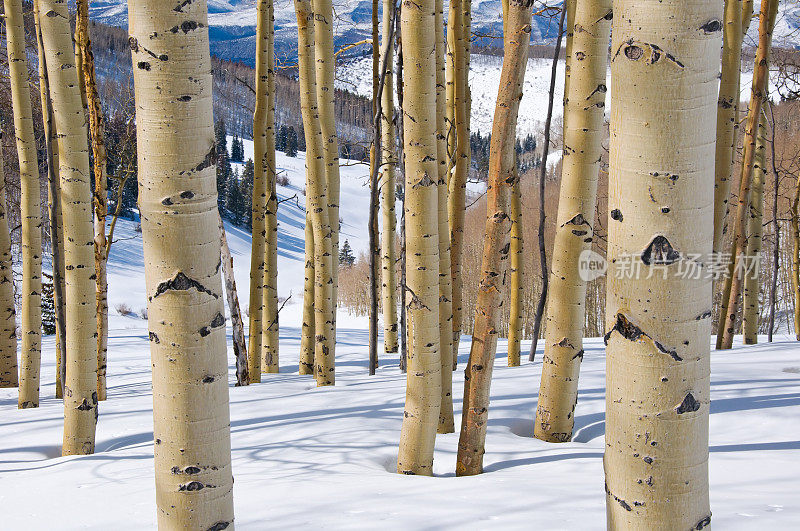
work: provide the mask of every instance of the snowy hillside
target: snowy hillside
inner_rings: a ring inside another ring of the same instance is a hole
[[[289,181],[288,186],[278,186],[279,209],[278,214],[279,227],[278,292],[280,299],[291,297],[280,316],[282,326],[299,327],[301,323],[301,308],[304,274],[305,174],[305,153],[301,152],[295,157],[287,157],[283,152],[277,152],[276,162],[279,175],[285,175]],[[109,302],[112,315],[116,307],[123,304],[138,314],[146,306],[141,234],[136,231],[138,223],[121,219],[117,227],[108,268],[109,280]],[[368,167],[353,161],[343,160],[341,171],[341,241],[349,240],[356,255],[367,250],[368,190]],[[232,253],[239,297],[244,312],[248,299],[251,236],[248,231],[226,223],[227,238]],[[253,158],[253,141],[244,140],[245,160]],[[243,164],[231,164],[241,174]],[[347,312],[342,312],[341,319],[347,323]]]

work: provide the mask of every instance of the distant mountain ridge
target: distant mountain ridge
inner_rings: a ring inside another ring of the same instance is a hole
[[[255,47],[256,0],[208,0],[211,52],[222,59],[241,62],[253,66]],[[372,0],[333,0],[335,15],[334,30],[337,47],[370,38]],[[501,0],[472,0],[472,30],[475,41],[480,45],[502,47]],[[279,62],[294,63],[296,56],[297,27],[293,0],[275,0],[275,48]],[[800,49],[800,0],[783,0],[781,4],[773,40],[776,46]],[[90,17],[106,24],[123,27],[127,26],[127,0],[94,0],[90,5]],[[538,16],[533,19],[531,43],[552,43],[556,38],[558,22],[556,17]],[[755,44],[757,35],[757,13],[761,2],[755,1],[756,15],[751,25],[746,44]],[[541,9],[545,3],[541,0],[534,0],[534,11]],[[445,0],[445,18],[449,2]],[[549,3],[558,6],[562,1]]]
[[[252,66],[255,50],[256,0],[208,0],[210,36],[212,53],[223,59],[242,62]],[[333,0],[336,16],[334,27],[336,47],[370,38],[372,0]],[[478,36],[478,44],[502,46],[501,0],[473,0],[472,31]],[[296,56],[297,27],[293,0],[275,0],[275,48],[278,59],[293,63]],[[96,0],[90,3],[90,15],[92,19],[111,25],[125,27],[128,21],[126,0]],[[535,17],[531,39],[531,43],[541,43],[554,41],[557,31],[558,20],[550,17]],[[448,2],[445,0],[445,18],[447,13]]]

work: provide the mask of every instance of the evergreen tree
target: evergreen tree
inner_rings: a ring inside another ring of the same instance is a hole
[[[217,162],[216,171],[216,178],[218,198],[218,207],[221,215],[225,218],[225,207],[227,202],[226,198],[228,185],[232,175],[232,170],[227,145],[227,134],[224,121],[220,119],[215,126],[215,135]]]
[[[43,334],[48,335],[52,335],[56,333],[56,325],[55,308],[53,296],[53,285],[52,278],[48,275],[43,275],[44,279],[42,283],[42,295],[41,302],[42,320]]]
[[[285,152],[286,148],[286,144],[287,134],[288,129],[285,125],[281,125],[276,136],[276,150],[279,151]]]
[[[287,156],[292,157],[296,157],[298,150],[298,136],[293,126],[290,126],[286,133],[286,142],[284,150]]]
[[[234,170],[226,184],[225,205],[225,215],[222,216],[238,226],[242,224],[243,208],[243,198],[241,195],[241,189],[239,185],[239,177],[238,170]]]
[[[348,240],[345,240],[340,250],[339,255],[339,261],[340,265],[347,267],[351,267],[355,262],[355,257],[352,250]]]
[[[240,163],[244,162],[244,147],[242,139],[235,136],[232,141],[231,152],[231,161],[234,162]]]
[[[254,164],[252,159],[248,159],[245,164],[240,183],[241,193],[244,199],[243,223],[248,229],[252,229],[252,201],[254,181]]]

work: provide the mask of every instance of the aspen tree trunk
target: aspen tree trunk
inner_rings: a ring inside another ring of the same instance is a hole
[[[381,199],[382,224],[381,241],[382,283],[382,306],[384,322],[384,352],[389,353],[398,353],[397,279],[395,191],[396,187],[395,176],[395,166],[397,162],[395,155],[395,140],[393,119],[394,109],[394,89],[392,79],[393,72],[394,42],[387,37],[392,33],[395,22],[392,16],[395,0],[383,0],[383,44],[382,49],[387,70],[385,76],[382,94],[382,113],[381,132],[382,136]]]
[[[64,437],[62,451],[64,455],[93,453],[97,415],[97,347],[94,325],[96,321],[94,295],[96,291],[93,263],[94,235],[91,211],[91,192],[89,176],[88,134],[75,65],[71,33],[66,4],[53,0],[39,0],[40,21],[56,130],[59,136],[59,154],[64,234],[70,234],[64,243],[66,296],[66,378],[64,382]]]
[[[32,109],[28,81],[28,70],[22,9],[22,2],[18,0],[4,0],[8,62],[8,73],[10,81],[16,143],[20,175],[20,206],[22,245],[21,324],[21,363],[19,369],[19,408],[39,407],[41,349],[41,258],[42,254],[40,194],[36,143],[34,133]]]
[[[48,212],[52,257],[53,291],[56,325],[56,373],[55,398],[63,398],[63,385],[65,373],[66,334],[64,292],[65,294],[63,239],[60,199],[60,188],[58,170],[58,145],[50,98],[49,84],[46,69],[46,61],[40,25],[38,0],[33,1],[33,11],[37,45],[40,95],[48,178]]]
[[[378,363],[378,305],[379,301],[378,288],[380,249],[378,230],[377,212],[380,194],[378,172],[381,160],[380,135],[379,130],[381,123],[378,117],[381,98],[380,89],[379,60],[380,54],[378,46],[379,34],[379,19],[378,12],[380,4],[379,0],[372,0],[371,18],[372,28],[372,100],[373,136],[369,154],[370,176],[369,180],[368,253],[369,310],[368,315],[369,322],[368,331],[368,371],[370,375],[376,374]]]
[[[508,8],[506,31],[504,38],[504,57],[491,138],[489,172],[487,188],[487,214],[484,237],[484,246],[472,344],[465,375],[464,404],[456,467],[456,474],[460,476],[482,474],[491,379],[505,288],[505,278],[510,245],[511,220],[510,215],[510,203],[511,189],[517,177],[515,169],[515,148],[517,117],[527,63],[530,37],[532,0],[510,0]]]
[[[725,324],[721,344],[721,349],[730,349],[732,346],[743,278],[741,271],[743,256],[746,251],[746,226],[752,181],[757,132],[763,101],[767,96],[768,65],[772,34],[776,18],[778,0],[762,0],[759,27],[759,41],[755,59],[751,96],[749,105],[745,137],[743,142],[744,150],[737,208],[733,229],[733,239],[735,247],[731,279],[731,287],[729,295],[727,312],[723,314]]]
[[[329,217],[330,212],[325,175],[325,157],[317,98],[314,65],[314,14],[309,0],[294,0],[298,26],[298,55],[301,107],[306,144],[306,156],[308,213],[312,221],[314,258],[314,322],[315,342],[314,371],[318,387],[335,384],[333,341],[334,327],[332,238]]]
[[[569,59],[570,75],[564,102],[564,139],[561,186],[550,277],[551,290],[548,305],[542,373],[534,433],[537,438],[550,442],[567,442],[572,436],[580,367],[583,357],[583,337],[586,314],[586,282],[580,275],[579,266],[582,253],[590,249],[594,235],[595,207],[597,199],[597,183],[603,147],[608,42],[610,37],[612,0],[575,0],[573,24],[566,30],[572,34]]]
[[[11,241],[6,213],[5,175],[2,157],[0,157],[0,307],[3,311],[0,315],[0,388],[13,388],[18,386],[18,372],[16,326],[16,318],[12,264]],[[0,140],[3,134],[0,130]],[[5,13],[9,13],[8,7]]]
[[[438,159],[438,181],[437,185],[438,201],[439,277],[439,319],[441,370],[442,383],[438,433],[451,433],[455,432],[453,413],[452,386],[452,378],[454,355],[452,328],[452,288],[449,227],[448,218],[448,160],[446,130],[446,91],[445,38],[444,31],[443,0],[435,0],[436,51],[435,55],[436,67],[436,132]]]
[[[407,373],[408,342],[407,311],[406,307],[407,297],[406,253],[407,247],[406,231],[405,186],[405,158],[404,147],[405,143],[403,110],[404,106],[404,94],[402,40],[400,30],[401,22],[402,2],[397,7],[398,13],[395,19],[395,33],[397,41],[396,89],[398,108],[396,128],[399,141],[398,166],[402,178],[398,183],[401,188],[401,199],[400,232],[399,236],[400,246],[399,266],[400,272],[399,290],[400,304],[400,354],[399,367],[402,373]]]
[[[456,48],[462,46],[461,35],[461,5],[459,0],[451,0],[449,4],[446,37],[445,75],[446,79],[445,97],[446,101],[446,112],[445,116],[448,160],[448,193],[451,176],[455,166],[457,142],[455,119],[455,109],[456,57]]]
[[[401,32],[403,45],[404,99],[403,103],[404,125],[405,181],[406,282],[404,298],[409,328],[408,370],[406,398],[398,456],[397,472],[403,474],[432,475],[433,455],[441,401],[441,366],[439,306],[439,248],[437,208],[439,199],[437,185],[439,171],[437,139],[436,34],[436,0],[422,0],[416,4],[406,3],[401,14]]]
[[[448,209],[448,218],[450,223],[452,294],[454,366],[455,367],[462,328],[463,316],[463,287],[462,272],[464,229],[466,201],[466,184],[469,174],[470,159],[469,100],[468,78],[470,45],[470,0],[455,0],[451,5],[451,16],[456,9],[458,16],[450,23],[455,31],[454,74],[454,116],[456,141],[455,166],[449,180]]]
[[[227,240],[223,222],[217,210],[220,236],[221,260],[226,298],[230,312],[234,355],[236,370],[237,386],[245,386],[251,384],[248,372],[248,355],[243,323],[233,268],[234,264]]]
[[[508,352],[508,367],[514,367],[519,366],[521,361],[522,311],[524,292],[523,276],[524,270],[523,238],[521,194],[519,177],[517,176],[512,187],[510,201],[511,232],[510,230],[509,297]]]
[[[274,61],[274,2],[269,2],[267,22],[267,61],[266,65],[267,83],[267,104],[268,114],[266,128],[266,150],[264,162],[267,198],[265,217],[266,246],[264,264],[262,330],[262,366],[267,373],[279,373],[279,321],[278,290],[278,223],[277,172],[275,156],[275,109],[276,95]]]
[[[89,27],[88,0],[77,0],[76,31],[75,31],[77,55],[80,59],[80,71],[84,88],[85,102],[88,108],[89,124],[92,145],[94,186],[93,191],[94,255],[96,281],[96,322],[97,344],[97,380],[98,400],[105,400],[107,396],[106,377],[108,334],[108,308],[107,257],[109,253],[109,244],[106,237],[107,193],[106,180],[106,152],[104,138],[102,105],[97,87],[93,54],[90,40]]]
[[[220,273],[220,244],[214,157],[215,150],[212,111],[212,86],[206,1],[201,0],[179,6],[155,0],[130,0],[129,5],[129,26],[137,107],[138,170],[153,377],[156,492],[159,529],[233,529],[233,505],[224,306]]]
[[[712,125],[716,111],[722,5],[715,1],[615,0],[613,37],[611,49],[611,123],[609,209],[620,213],[609,221],[608,260],[618,265],[607,276],[606,359],[606,448],[604,462],[608,529],[701,529],[710,523],[708,488],[709,342],[711,327],[711,281],[702,265],[713,250],[714,129]],[[693,265],[700,265],[700,275],[684,274]]]
[[[766,127],[765,118],[762,114],[758,129],[750,203],[747,224],[747,238],[745,272],[743,287],[743,314],[742,329],[744,344],[757,344],[760,312],[759,295],[760,263],[762,240],[763,198],[766,175],[765,169],[766,159]]]
[[[305,244],[304,289],[301,337],[301,345],[299,363],[299,375],[313,375],[315,370],[314,361],[315,322],[314,311],[314,286],[315,276],[314,253],[314,234],[310,214],[310,206],[307,190],[306,195],[306,213],[304,234]]]
[[[796,339],[800,342],[800,177],[799,175],[796,183],[794,197],[791,206],[791,223],[793,242],[793,248],[791,270],[792,285],[794,294],[794,328]]]
[[[737,144],[739,91],[742,45],[744,33],[743,22],[743,0],[725,0],[724,16],[722,62],[717,115],[717,134],[715,164],[714,231],[714,252],[721,252],[721,248],[730,191],[730,181],[735,149]]]
[[[314,55],[316,62],[316,81],[317,101],[322,139],[322,147],[324,159],[324,175],[326,186],[326,199],[328,206],[328,214],[332,262],[331,269],[332,286],[330,298],[331,325],[327,342],[329,351],[326,357],[333,361],[335,356],[336,334],[336,314],[338,290],[339,209],[340,191],[339,147],[335,118],[334,91],[335,69],[333,27],[334,14],[332,0],[313,0],[314,23],[313,28]]]
[[[721,296],[719,315],[716,332],[716,349],[722,349],[725,328],[727,320],[723,317],[728,314],[729,300],[735,263],[731,261],[727,275],[725,279]],[[734,102],[734,108],[733,115],[734,119],[733,126],[734,136],[731,151],[732,159],[735,159],[735,146],[739,144],[737,140],[739,127],[740,92],[740,75],[736,79],[736,87],[733,98]],[[742,38],[747,33],[753,14],[753,0],[741,0],[741,26]],[[726,194],[722,221],[719,230],[715,224],[715,251],[719,251],[716,239],[723,236],[727,230],[727,218],[729,207],[728,198]],[[731,256],[737,255],[735,240],[731,248]],[[719,190],[715,188],[715,201]],[[722,185],[730,188],[730,184],[726,183]],[[740,61],[736,68],[740,70]],[[730,14],[726,9],[726,17]],[[715,217],[717,212],[715,203]],[[732,17],[736,15],[730,13]]]
[[[262,355],[264,299],[264,281],[266,273],[265,261],[266,255],[266,229],[265,218],[266,214],[267,192],[266,182],[268,169],[266,165],[266,139],[268,123],[268,81],[267,76],[268,62],[269,38],[267,27],[269,16],[269,0],[258,0],[256,4],[255,99],[253,120],[254,158],[254,170],[252,204],[252,239],[250,268],[248,365],[251,383],[261,383]]]

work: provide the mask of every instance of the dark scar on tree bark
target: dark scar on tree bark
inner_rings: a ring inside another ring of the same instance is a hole
[[[640,328],[628,320],[622,313],[617,313],[616,320],[614,327],[604,336],[604,342],[607,346],[611,335],[615,331],[619,332],[622,337],[630,341],[635,342],[639,341],[643,338],[649,339],[659,351],[670,356],[676,361],[683,361],[676,351],[668,349],[659,342],[646,333]]]
[[[695,412],[699,410],[700,406],[700,402],[697,401],[692,394],[693,393],[688,393],[680,405],[676,409],[677,414],[683,414],[689,412]]]
[[[199,292],[206,293],[216,298],[219,297],[197,281],[188,277],[182,272],[178,272],[174,278],[163,282],[159,284],[154,295],[149,299],[151,300],[168,291],[186,291],[194,287]]]
[[[647,265],[668,265],[673,263],[680,259],[681,255],[673,247],[666,237],[659,235],[654,238],[642,254],[642,261]]]
[[[696,530],[700,530],[704,528],[710,524],[712,515],[709,512],[709,514],[698,522],[693,529]]]

